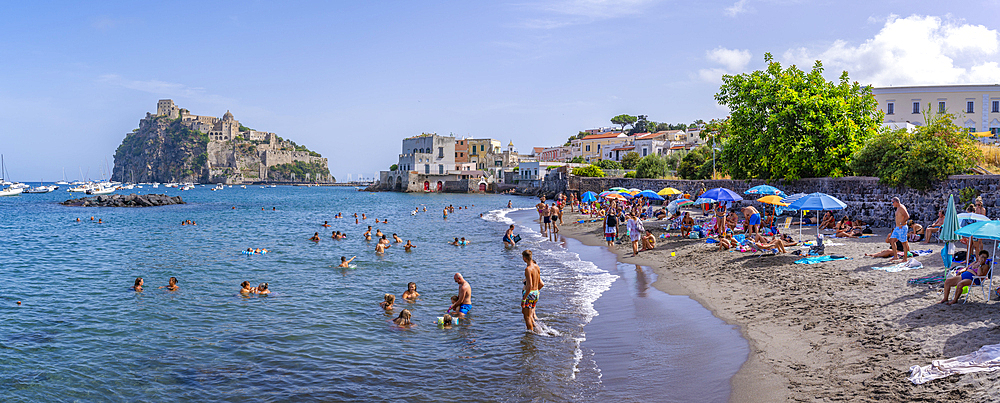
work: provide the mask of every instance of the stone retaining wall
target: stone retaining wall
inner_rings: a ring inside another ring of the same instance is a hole
[[[962,189],[969,188],[977,190],[983,198],[988,216],[992,218],[1000,217],[1000,194],[998,190],[1000,175],[956,175],[938,183],[935,187],[926,191],[919,191],[907,188],[895,188],[879,184],[877,177],[813,178],[792,181],[688,180],[663,180],[620,178],[596,178],[569,176],[567,191],[578,193],[589,191],[599,192],[614,187],[660,190],[666,187],[672,187],[693,193],[700,189],[723,187],[742,193],[753,186],[767,184],[777,187],[788,194],[822,192],[838,198],[849,206],[845,211],[835,213],[838,220],[844,213],[878,227],[892,226],[892,197],[899,197],[916,222],[927,225],[936,219],[936,211],[946,209],[948,194],[954,194],[959,213],[964,211],[964,206],[959,205],[959,194]]]

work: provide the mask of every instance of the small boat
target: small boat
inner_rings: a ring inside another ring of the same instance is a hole
[[[21,194],[23,191],[23,189],[8,188],[6,189],[0,190],[0,196],[13,196]]]
[[[92,189],[92,186],[91,186],[87,184],[80,184],[80,185],[67,189],[68,192],[87,192]]]
[[[190,190],[194,189],[194,185],[190,184],[187,184],[179,189],[183,191]]]
[[[86,194],[91,195],[104,195],[113,193],[116,189],[113,187],[96,187],[86,191]]]
[[[48,193],[58,189],[58,186],[45,186],[40,180],[39,186],[35,187],[31,187],[22,191],[25,193]]]
[[[243,189],[246,189],[246,186],[245,185],[241,185],[242,190]]]

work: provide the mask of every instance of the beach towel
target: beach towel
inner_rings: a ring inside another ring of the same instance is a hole
[[[945,281],[945,276],[940,274],[930,275],[922,277],[910,279],[907,282],[908,284],[913,285],[929,285],[941,283]]]
[[[934,252],[931,250],[919,250],[915,251],[910,252],[912,256],[925,256],[930,255]]]
[[[1000,344],[984,346],[974,353],[945,360],[934,360],[931,365],[921,366],[914,365],[910,369],[911,373],[908,379],[915,384],[922,384],[932,380],[943,378],[955,374],[962,374],[986,371],[995,371],[1000,369]]]
[[[896,272],[923,268],[923,264],[914,259],[910,259],[910,260],[896,264],[888,266],[880,267],[871,267],[872,270],[879,270],[889,272]]]
[[[826,255],[821,256],[809,257],[795,261],[794,263],[799,264],[812,264],[824,262],[829,261],[842,260],[846,260],[847,258],[842,256]]]

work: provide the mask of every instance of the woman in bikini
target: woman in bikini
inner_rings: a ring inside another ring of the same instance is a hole
[[[931,238],[933,234],[941,230],[944,221],[945,215],[945,211],[939,211],[937,220],[927,227],[924,232],[924,243],[926,244],[930,243]]]

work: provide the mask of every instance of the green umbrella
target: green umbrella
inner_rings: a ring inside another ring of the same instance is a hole
[[[961,239],[961,236],[957,235],[956,232],[959,228],[959,222],[957,218],[957,214],[953,195],[950,195],[948,204],[943,224],[939,236],[940,240],[948,242],[953,241],[957,241]]]
[[[951,242],[960,240],[961,236],[956,233],[959,229],[959,225],[954,200],[954,196],[950,194],[948,204],[944,220],[939,236],[940,240],[945,241],[945,245],[941,252],[941,254],[947,278],[947,273],[951,266],[952,254]]]

